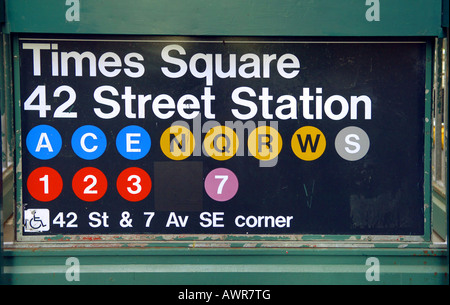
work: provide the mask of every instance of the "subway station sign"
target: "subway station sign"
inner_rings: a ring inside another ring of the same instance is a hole
[[[414,41],[314,41],[249,39],[245,38],[156,37],[133,39],[47,38],[23,37],[19,39],[20,85],[20,106],[22,137],[22,204],[23,236],[67,234],[344,234],[422,235],[424,231],[424,120],[426,43]]]

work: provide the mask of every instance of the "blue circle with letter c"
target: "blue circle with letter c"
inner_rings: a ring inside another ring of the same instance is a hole
[[[87,160],[91,160],[99,158],[103,154],[106,149],[107,143],[106,137],[102,130],[95,126],[91,125],[80,126],[74,133],[71,142],[73,151],[81,158]]]

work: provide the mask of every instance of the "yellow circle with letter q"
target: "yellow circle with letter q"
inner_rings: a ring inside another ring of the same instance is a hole
[[[239,146],[239,140],[235,132],[230,128],[226,126],[215,126],[209,130],[205,136],[203,144],[205,153],[209,156],[216,160],[223,161],[229,159],[235,155]]]

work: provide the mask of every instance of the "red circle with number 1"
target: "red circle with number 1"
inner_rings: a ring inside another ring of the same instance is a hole
[[[74,176],[72,180],[72,186],[73,190],[77,197],[84,201],[91,202],[96,201],[102,198],[106,192],[107,188],[107,181],[106,177],[103,172],[96,168],[92,167],[85,167],[78,171]]]
[[[135,202],[140,201],[146,198],[151,191],[152,183],[150,176],[145,171],[140,168],[134,167],[130,167],[121,172],[117,179],[117,189],[120,195],[125,199],[129,201]]]
[[[28,191],[33,198],[40,201],[45,202],[51,201],[57,198],[60,194],[62,190],[63,186],[63,181],[60,175],[57,171],[52,168],[48,167],[41,167],[32,171],[27,180],[27,187]]]

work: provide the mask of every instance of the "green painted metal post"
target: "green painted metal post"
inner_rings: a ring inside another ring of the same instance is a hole
[[[1,174],[0,179],[0,285],[2,285],[4,281],[4,275],[3,268],[4,270],[3,243],[3,179]],[[0,140],[0,151],[2,151],[2,144]],[[1,127],[0,130],[1,132]]]
[[[446,83],[447,95],[447,99],[443,101],[446,103],[445,107],[447,111],[446,123],[449,124],[450,120],[449,109],[450,104],[448,91],[449,87],[449,71],[450,61],[450,38],[449,15],[450,10],[449,5],[450,1],[443,0],[443,26],[445,27],[447,39],[446,54],[446,77],[447,85]],[[446,175],[446,195],[447,203],[446,207],[447,219],[447,265],[450,275],[450,255],[449,228],[450,216],[449,209],[450,195],[449,197],[450,189],[450,177],[449,170],[447,167]],[[445,136],[446,145],[447,149],[447,166],[450,164],[449,142],[448,129],[447,125],[447,132]]]
[[[1,34],[0,43],[0,61],[1,59],[0,68],[0,105],[3,105],[3,99],[5,95],[3,94],[4,84],[4,76],[3,61],[4,57],[3,50],[3,26],[5,19],[5,13],[4,0],[0,0],[0,36]],[[3,173],[0,177],[0,285],[4,284],[3,283],[3,276],[4,278],[3,271],[4,262],[3,253]],[[0,139],[0,152],[3,153],[2,144],[2,139]],[[0,123],[0,135],[3,134],[2,127]]]
[[[450,158],[449,156],[448,127],[450,117],[448,109],[449,105],[449,96],[448,92],[449,84],[449,79],[450,41],[449,15],[450,11],[450,0],[442,0],[442,19],[441,23],[444,30],[444,34],[446,37],[447,44],[445,47],[446,52],[445,53],[446,58],[445,77],[446,82],[445,87],[447,94],[443,100],[444,104],[444,109],[447,109],[446,114],[445,121],[447,125],[446,132],[444,136],[445,146],[447,148],[446,153],[446,163],[448,168]],[[449,213],[449,207],[450,195],[449,197],[450,187],[449,189],[450,183],[449,179],[450,177],[449,171],[447,167],[446,175],[446,204],[447,226],[447,233],[446,237],[447,241],[447,268],[450,268],[450,251],[449,234],[450,230],[449,221],[450,220]]]
[[[3,255],[3,183],[2,174],[0,177],[0,285],[4,284],[3,283],[3,276],[4,278],[3,271],[4,262]],[[0,141],[0,153],[2,150],[2,141]],[[0,69],[0,74],[2,71],[2,69]],[[0,126],[0,130],[1,132],[1,128]],[[1,55],[0,58],[2,58]]]

